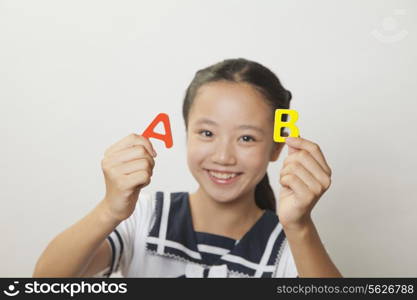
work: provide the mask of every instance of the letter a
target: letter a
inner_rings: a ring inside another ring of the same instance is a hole
[[[285,142],[285,137],[280,136],[281,128],[285,127],[290,129],[290,132],[289,137],[299,137],[299,130],[297,126],[295,126],[295,123],[298,119],[298,115],[297,111],[289,109],[276,109],[275,112],[275,118],[274,129],[273,138],[275,142]],[[290,120],[286,122],[282,121],[282,114],[286,114],[290,116]]]
[[[164,141],[166,148],[171,148],[173,145],[172,134],[170,125],[169,116],[168,115],[164,113],[159,113],[154,119],[151,123],[145,130],[142,135],[145,137],[158,139]],[[165,134],[161,134],[157,133],[153,130],[157,125],[160,122],[162,122],[164,126]]]

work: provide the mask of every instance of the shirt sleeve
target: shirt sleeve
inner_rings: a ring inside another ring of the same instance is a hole
[[[288,243],[288,239],[285,239],[284,242],[282,254],[279,262],[277,268],[274,278],[294,278],[298,277],[298,273],[292,253]]]
[[[138,200],[134,211],[130,217],[123,221],[107,236],[106,241],[110,247],[111,251],[111,263],[109,267],[93,276],[96,277],[109,277],[119,272],[125,277],[132,260],[133,255],[135,238],[137,235],[137,225],[141,225],[138,220],[144,219],[140,217],[146,210],[144,207],[150,199],[150,195],[145,193],[141,193]]]

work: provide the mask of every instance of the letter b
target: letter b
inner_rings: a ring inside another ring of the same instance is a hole
[[[295,124],[298,119],[298,115],[297,111],[289,109],[276,109],[275,112],[275,116],[274,129],[273,138],[275,142],[285,142],[285,137],[282,137],[280,133],[281,133],[281,128],[289,128],[290,132],[289,137],[299,137],[299,130],[297,126],[295,126]],[[290,119],[286,122],[282,121],[282,115],[286,114],[290,116]]]

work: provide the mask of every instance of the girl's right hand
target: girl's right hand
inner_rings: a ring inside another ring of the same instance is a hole
[[[114,144],[106,150],[101,164],[105,179],[106,191],[104,202],[106,208],[113,220],[120,222],[128,218],[134,211],[140,190],[149,184],[153,173],[155,152],[151,143],[148,139],[140,135],[132,133]]]

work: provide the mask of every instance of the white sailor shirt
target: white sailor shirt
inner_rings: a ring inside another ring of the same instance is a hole
[[[106,239],[110,246],[112,255],[111,265],[94,277],[108,277],[118,271],[125,277],[273,277],[298,277],[297,271],[291,251],[283,229],[276,214],[269,210],[265,210],[263,214],[245,235],[239,240],[209,233],[194,231],[192,221],[188,192],[178,192],[172,193],[159,191],[155,193],[141,193],[134,212],[129,218],[120,223]]]

